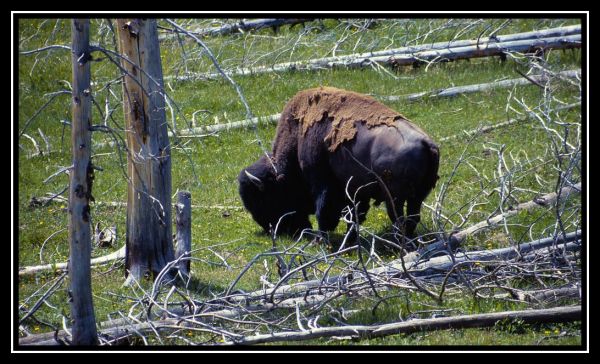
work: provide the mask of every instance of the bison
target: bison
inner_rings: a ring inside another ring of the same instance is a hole
[[[343,210],[348,207],[360,224],[365,220],[372,199],[378,204],[384,201],[390,220],[402,227],[405,236],[412,237],[419,221],[421,204],[434,187],[438,178],[439,148],[426,133],[402,115],[366,95],[330,87],[320,87],[299,92],[286,105],[281,115],[271,154],[266,153],[255,163],[241,171],[238,178],[240,195],[244,205],[254,219],[267,233],[277,226],[277,232],[294,235],[311,226],[308,215],[315,214],[319,230],[325,232],[333,230],[337,227]],[[406,203],[406,218],[403,210]]]

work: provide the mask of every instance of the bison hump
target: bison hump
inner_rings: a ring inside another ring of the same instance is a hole
[[[331,122],[331,129],[324,139],[330,151],[334,151],[343,143],[354,139],[357,132],[356,123],[361,121],[369,128],[385,125],[395,127],[398,119],[407,119],[400,114],[369,96],[331,87],[320,87],[318,88],[301,91],[290,101],[295,119],[301,124],[302,134],[305,135],[309,128],[318,122]]]

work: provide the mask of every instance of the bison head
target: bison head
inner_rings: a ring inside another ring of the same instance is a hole
[[[268,233],[275,229],[278,223],[277,234],[298,235],[303,229],[312,228],[307,216],[311,213],[312,203],[301,175],[291,176],[286,174],[285,178],[276,175],[272,162],[266,156],[262,156],[257,162],[241,171],[238,178],[239,184],[239,192],[245,208],[250,212],[254,220]]]

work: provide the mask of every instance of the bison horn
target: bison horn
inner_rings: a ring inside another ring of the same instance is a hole
[[[254,184],[262,191],[264,189],[264,185],[262,181],[257,177],[250,173],[246,170],[244,170],[244,171],[246,175],[250,180]]]

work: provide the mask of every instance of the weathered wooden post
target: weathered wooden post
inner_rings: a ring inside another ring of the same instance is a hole
[[[176,234],[176,251],[175,255],[177,259],[182,256],[190,257],[191,245],[191,193],[187,191],[179,191],[177,195],[176,212],[176,225],[177,229]],[[179,270],[184,276],[189,276],[191,263],[190,259],[186,259],[178,264]]]
[[[126,72],[123,82],[123,101],[127,135],[129,185],[128,189],[126,243],[126,264],[127,284],[145,277],[156,276],[174,256],[171,231],[171,169],[170,148],[165,111],[164,88],[156,19],[117,19],[120,51],[123,57],[120,64]]]
[[[72,37],[72,135],[71,139],[73,163],[70,175],[69,204],[69,231],[70,253],[68,268],[70,281],[69,297],[72,317],[72,344],[77,345],[94,345],[98,343],[91,287],[91,273],[90,268],[91,248],[90,203],[94,175],[91,159],[91,105],[90,74],[89,29],[90,24],[89,19],[73,19],[71,23]]]

